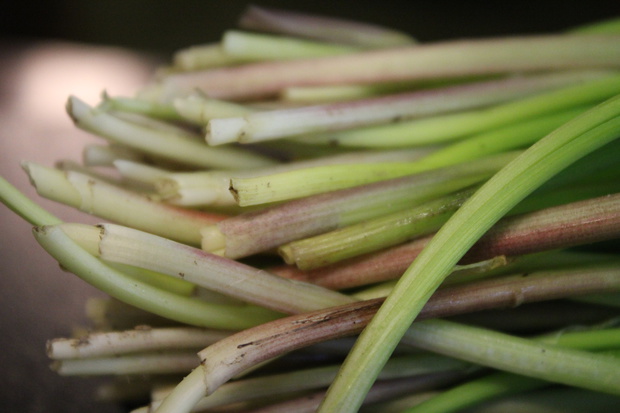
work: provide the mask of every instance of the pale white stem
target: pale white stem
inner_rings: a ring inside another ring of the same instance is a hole
[[[233,65],[243,63],[243,60],[225,53],[220,43],[210,43],[212,44],[196,45],[182,49],[176,52],[173,57],[173,68],[184,71],[189,71]]]
[[[142,163],[132,161],[128,160],[118,159],[112,162],[113,166],[117,169],[121,176],[126,179],[131,181],[138,182],[152,186],[160,179],[167,177],[170,173],[169,171],[156,167]]]
[[[120,145],[113,144],[107,145],[101,145],[89,144],[84,147],[82,155],[82,160],[85,166],[95,167],[96,166],[112,166],[113,162],[120,159],[127,160],[131,160],[136,162],[140,161],[144,158],[143,154],[138,153],[130,148]]]
[[[276,36],[233,30],[225,31],[222,41],[222,47],[225,53],[239,59],[249,61],[281,60],[307,58],[329,56],[352,53],[360,50],[356,47],[313,41],[285,36]]]
[[[333,365],[254,378],[225,383],[212,394],[204,398],[194,407],[193,411],[200,411],[231,403],[278,395],[284,395],[291,392],[316,389],[328,386],[335,377],[340,365]],[[399,357],[389,360],[379,376],[379,380],[385,380],[410,377],[419,377],[433,373],[462,370],[470,367],[467,363],[444,357],[431,355]],[[152,393],[152,400],[162,400],[173,390],[175,386],[168,386]]]
[[[172,173],[161,177],[155,181],[155,188],[165,201],[176,205],[187,206],[206,206],[210,205],[223,206],[229,206],[236,205],[235,200],[229,190],[231,176],[248,176],[254,173],[245,170],[232,172],[224,171],[216,171],[184,172]]]
[[[199,360],[194,352],[182,353],[173,353],[167,352],[164,354],[150,354],[94,358],[61,360],[54,363],[52,367],[57,373],[63,376],[108,375],[143,374],[160,374],[183,373],[194,368],[199,364]]]
[[[252,107],[222,100],[214,99],[203,96],[196,93],[191,95],[173,99],[172,103],[177,112],[185,119],[198,125],[206,125],[212,119],[239,116],[243,116],[256,110]]]
[[[127,190],[150,195],[151,192],[153,192],[151,187],[143,182],[135,180],[128,180],[120,179],[113,169],[104,171],[91,167],[85,166],[76,162],[67,160],[62,160],[55,163],[56,166],[59,170],[67,172],[71,171],[90,177],[108,184],[117,186]]]
[[[269,165],[275,163],[264,157],[238,149],[230,148],[211,148],[201,142],[197,136],[179,129],[171,129],[171,125],[165,129],[158,129],[128,121],[96,108],[92,108],[82,101],[75,97],[70,97],[67,104],[67,110],[77,126],[114,142],[123,144],[151,155],[198,167],[216,167],[225,169],[248,168]]]
[[[118,332],[101,332],[91,333],[78,338],[59,338],[51,340],[47,343],[47,353],[49,358],[57,360],[114,356],[122,354],[160,350],[200,349],[221,339],[232,333],[222,330],[212,330],[184,327],[176,328],[139,328]]]
[[[208,122],[206,130],[206,138],[210,146],[233,142],[248,143],[299,135],[347,129],[369,125],[400,121],[404,119],[422,117],[480,107],[508,101],[544,91],[582,82],[589,79],[589,74],[578,73],[552,74],[477,82],[460,85],[403,93],[348,102],[340,102],[313,106],[257,112],[240,117],[213,119]]]
[[[281,99],[286,101],[306,104],[353,100],[367,98],[378,95],[390,93],[395,93],[414,88],[419,85],[412,83],[402,83],[385,84],[333,86],[295,86],[284,89],[279,95]]]
[[[37,191],[41,196],[79,209],[85,212],[113,221],[154,233],[183,242],[194,244],[199,244],[201,239],[199,229],[224,218],[224,216],[190,211],[153,201],[144,196],[79,173],[70,171],[61,171],[32,163],[25,163],[24,167]]]
[[[433,152],[436,148],[422,148],[391,151],[378,151],[354,152],[330,156],[325,156],[310,160],[293,162],[270,167],[228,172],[224,171],[210,171],[169,173],[156,179],[155,183],[158,193],[168,202],[178,205],[195,207],[200,206],[227,206],[238,205],[230,191],[230,183],[232,178],[247,178],[268,175],[324,165],[353,164],[383,162],[407,162],[419,159]],[[131,163],[124,161],[119,161],[125,165]]]
[[[312,14],[295,12],[255,6],[249,6],[239,20],[239,25],[244,28],[255,30],[260,30],[321,40],[333,43],[339,43],[368,48],[375,48],[392,47],[416,42],[411,36],[403,32],[373,24],[362,22]]]
[[[162,79],[166,94],[183,95],[198,89],[212,97],[235,100],[270,97],[291,86],[312,86],[365,84],[497,74],[593,68],[618,68],[620,64],[620,35],[549,35],[449,41],[416,46],[372,51],[341,56],[248,64],[229,68],[169,75]]]
[[[175,391],[165,398],[161,404],[154,410],[158,413],[176,413],[191,412],[194,407],[203,397],[207,395],[207,384],[204,372],[204,367],[201,365],[196,368],[188,375],[175,387]]]
[[[345,302],[350,302],[354,300],[345,295],[307,283],[292,281],[226,258],[220,257],[186,245],[130,228],[109,224],[103,224],[99,247],[100,255],[102,259],[148,269],[180,278],[211,290],[271,309],[287,313],[298,313],[331,306]]]

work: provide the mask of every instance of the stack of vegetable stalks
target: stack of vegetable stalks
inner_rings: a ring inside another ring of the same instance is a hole
[[[254,7],[217,43],[181,49],[135,97],[104,96],[95,108],[72,95],[66,109],[77,127],[102,138],[102,144],[84,147],[83,164],[59,162],[54,168],[25,161],[23,166],[40,195],[101,217],[102,225],[64,223],[1,181],[1,201],[34,225],[34,237],[63,267],[110,296],[89,302],[87,310],[93,324],[86,335],[50,340],[47,351],[59,375],[114,375],[98,397],[120,401],[151,400],[135,411],[178,412],[449,412],[487,402],[485,412],[523,408],[541,413],[582,406],[585,411],[611,411],[620,402],[620,257],[608,248],[620,232],[620,22],[612,20],[553,34],[419,44],[407,34],[364,23]]]

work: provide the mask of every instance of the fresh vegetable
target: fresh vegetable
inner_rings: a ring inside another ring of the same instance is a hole
[[[100,103],[92,108],[75,95],[68,98],[67,111],[76,126],[103,139],[108,144],[85,146],[83,165],[63,161],[53,168],[26,161],[22,165],[40,195],[109,221],[96,225],[62,222],[0,178],[0,200],[34,226],[34,238],[63,267],[110,296],[92,307],[116,309],[115,316],[98,318],[99,330],[82,337],[52,339],[46,349],[59,375],[145,376],[143,396],[154,395],[139,411],[188,412],[228,405],[227,411],[290,411],[357,412],[371,404],[406,411],[455,411],[493,397],[557,387],[620,401],[620,336],[617,329],[620,257],[597,244],[620,238],[620,41],[616,20],[553,34],[421,43],[408,34],[365,23],[252,7],[220,41],[181,49],[155,80],[131,97],[103,95]],[[533,335],[515,329],[518,308],[542,301],[557,309],[560,299],[575,306],[594,301],[605,314],[578,328],[576,315],[568,313],[558,321],[540,314],[547,324]],[[500,308],[502,330],[481,323],[465,324],[448,317]],[[185,379],[170,381],[170,374],[185,374]],[[123,321],[139,328],[123,330]]]

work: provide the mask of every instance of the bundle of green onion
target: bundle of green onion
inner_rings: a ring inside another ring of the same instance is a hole
[[[117,375],[102,392],[109,398],[130,397],[131,389],[151,403],[135,411],[318,412],[450,412],[492,400],[484,411],[505,411],[528,403],[528,412],[582,405],[586,411],[611,411],[620,402],[620,257],[600,249],[601,242],[620,238],[620,81],[620,23],[614,20],[551,35],[420,43],[404,33],[368,24],[253,7],[242,16],[239,29],[224,33],[221,42],[180,50],[152,83],[130,98],[104,95],[96,108],[70,96],[66,108],[77,127],[103,138],[106,144],[84,147],[84,165],[63,162],[54,168],[27,162],[23,166],[40,195],[93,214],[109,222],[96,226],[61,222],[1,180],[0,200],[34,225],[37,242],[64,267],[111,297],[91,302],[89,311],[98,330],[85,336],[50,340],[47,351],[60,375]]]

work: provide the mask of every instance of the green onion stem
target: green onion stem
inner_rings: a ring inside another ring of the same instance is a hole
[[[364,401],[362,412],[378,403],[402,397],[406,394],[421,394],[425,395],[431,389],[439,388],[448,385],[462,377],[455,374],[450,375],[438,373],[423,377],[419,377],[378,381],[373,385]],[[312,394],[299,397],[295,399],[275,404],[252,410],[247,413],[285,413],[293,411],[297,413],[312,413],[316,411],[325,395],[325,390],[323,390]]]

